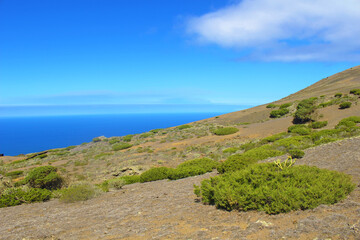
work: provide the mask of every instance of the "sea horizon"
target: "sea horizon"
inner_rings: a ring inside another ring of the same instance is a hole
[[[149,131],[153,129],[173,127],[228,113],[226,112],[210,112],[206,113],[133,113],[111,114],[62,115],[60,116],[16,116],[0,117],[0,130],[2,137],[0,140],[0,153],[9,156],[14,156],[43,151],[50,149],[67,147],[73,145],[78,145],[87,142],[91,142],[93,138],[100,136],[110,137],[141,133]]]

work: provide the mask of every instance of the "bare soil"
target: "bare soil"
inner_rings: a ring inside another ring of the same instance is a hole
[[[57,199],[46,202],[0,209],[0,239],[320,239],[360,239],[360,138],[353,138],[329,144],[306,150],[305,158],[297,161],[297,164],[306,164],[343,172],[352,175],[357,187],[346,200],[331,206],[322,205],[313,210],[299,211],[276,215],[268,215],[262,212],[239,212],[235,211],[229,212],[217,209],[213,206],[202,204],[193,193],[193,184],[199,184],[202,180],[217,174],[212,173],[170,182],[166,180],[140,184],[127,185],[121,190],[107,193],[89,201],[70,204],[61,203]]]

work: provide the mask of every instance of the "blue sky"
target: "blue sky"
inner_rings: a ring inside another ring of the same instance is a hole
[[[355,0],[336,1],[332,0],[305,0],[290,2],[286,0],[247,0],[243,1],[225,0],[151,0],[0,0],[0,116],[74,114],[133,112],[197,112],[201,111],[230,112],[252,105],[262,104],[279,99],[310,85],[323,78],[356,65],[360,64],[360,26],[353,24],[360,21],[360,2]]]

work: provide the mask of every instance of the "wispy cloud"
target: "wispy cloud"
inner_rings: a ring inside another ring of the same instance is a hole
[[[267,61],[360,61],[360,43],[359,39],[360,33],[360,0],[300,0],[296,1],[282,0],[243,0],[220,10],[189,19],[187,23],[187,31],[194,36],[199,43],[214,43],[224,47],[238,48],[242,56],[239,60],[248,59]]]

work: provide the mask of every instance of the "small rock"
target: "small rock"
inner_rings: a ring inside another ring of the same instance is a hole
[[[265,227],[268,227],[274,225],[272,223],[260,220],[259,220],[257,221],[255,222],[259,224],[260,224]]]

